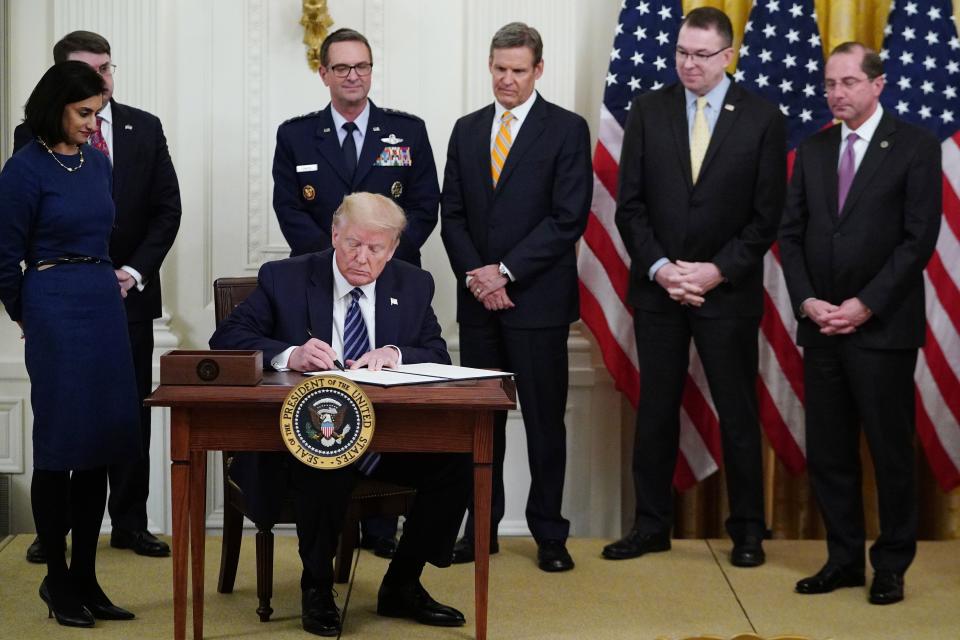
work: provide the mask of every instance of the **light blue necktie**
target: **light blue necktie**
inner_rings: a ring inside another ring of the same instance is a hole
[[[353,288],[350,293],[352,300],[347,310],[344,322],[344,361],[356,360],[370,350],[369,340],[367,330],[360,310],[359,301],[362,292],[360,288]],[[370,453],[363,456],[357,463],[359,471],[365,475],[370,475],[379,462],[381,457],[379,453]]]

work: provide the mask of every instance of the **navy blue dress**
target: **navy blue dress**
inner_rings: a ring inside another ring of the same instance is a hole
[[[88,469],[141,457],[139,406],[125,314],[116,276],[107,251],[114,218],[110,161],[94,148],[84,147],[84,166],[71,174],[61,167],[36,140],[12,156],[0,173],[0,298],[11,318],[22,322],[25,339],[25,362],[32,386],[34,468],[44,470]],[[38,260],[74,255],[101,258],[100,264],[62,264],[40,270],[33,266]],[[80,156],[56,156],[69,167],[77,166]]]

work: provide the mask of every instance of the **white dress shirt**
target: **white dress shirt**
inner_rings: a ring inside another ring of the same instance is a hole
[[[368,100],[362,111],[353,122],[358,127],[353,133],[358,159],[358,163],[364,141],[370,114],[370,103]],[[331,113],[334,125],[341,148],[346,137],[347,133],[343,126],[348,120],[336,110],[331,103]]]

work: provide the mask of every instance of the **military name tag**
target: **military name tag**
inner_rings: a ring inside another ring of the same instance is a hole
[[[412,166],[412,157],[410,147],[388,146],[384,148],[374,164],[376,166]]]
[[[292,389],[282,404],[280,418],[281,435],[287,448],[295,458],[304,464],[318,469],[335,469],[347,466],[357,461],[369,447],[374,433],[375,417],[372,403],[361,388],[347,379],[333,375],[312,376]]]

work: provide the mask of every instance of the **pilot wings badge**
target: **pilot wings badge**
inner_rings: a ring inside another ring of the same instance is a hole
[[[292,389],[282,404],[280,419],[281,433],[288,450],[301,462],[315,468],[334,469],[346,466],[358,460],[369,446],[373,435],[375,419],[372,403],[361,388],[345,378],[332,375],[322,375],[309,378]]]

